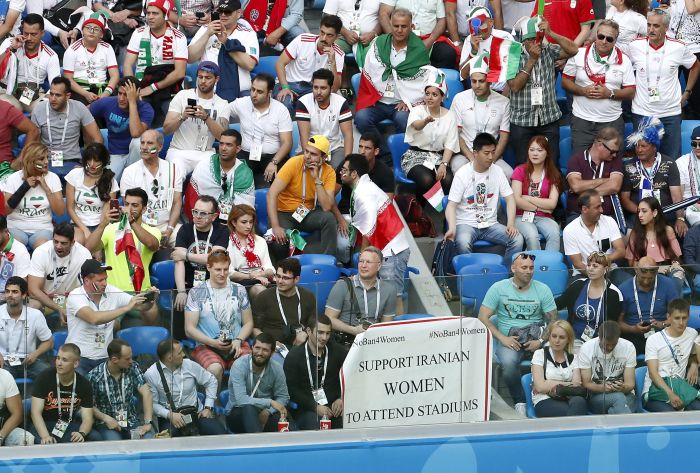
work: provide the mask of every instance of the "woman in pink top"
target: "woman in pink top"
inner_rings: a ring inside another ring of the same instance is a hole
[[[546,137],[538,135],[531,138],[528,144],[528,161],[514,169],[511,183],[517,208],[516,215],[516,227],[525,240],[527,250],[540,250],[540,236],[545,239],[545,250],[560,251],[560,225],[552,218],[552,213],[556,206],[562,188],[561,175],[551,157],[551,149]]]

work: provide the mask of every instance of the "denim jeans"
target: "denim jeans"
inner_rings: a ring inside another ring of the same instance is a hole
[[[660,148],[658,150],[660,153],[668,156],[675,161],[680,156],[681,146],[681,115],[668,116],[660,119],[664,128],[664,135],[662,139]],[[633,119],[634,129],[636,130],[643,117],[642,115],[633,114]]]
[[[384,256],[383,258],[381,267],[379,271],[379,277],[383,280],[390,280],[394,281],[397,287],[397,296],[402,296],[405,286],[406,269],[408,264],[408,260],[410,256],[410,249],[408,248],[396,254],[392,254],[391,256]]]
[[[120,183],[123,171],[126,167],[139,161],[140,159],[140,138],[133,138],[130,143],[128,154],[112,154],[110,157],[110,163],[107,167],[115,173],[115,179]]]
[[[647,410],[653,412],[672,412],[676,411],[670,403],[660,401],[650,400],[643,404],[643,408]],[[686,406],[685,409],[686,411],[693,410],[700,410],[700,400],[696,399]]]
[[[506,265],[510,267],[510,262],[514,254],[522,250],[524,242],[523,236],[519,234],[512,238],[506,233],[506,227],[499,223],[495,223],[488,228],[479,229],[466,224],[457,225],[456,232],[456,242],[460,253],[463,254],[471,253],[474,241],[479,240],[483,240],[505,246],[506,250],[504,256],[504,261],[509,263]]]
[[[516,216],[515,226],[523,237],[525,244],[525,250],[531,251],[541,249],[540,240],[540,234],[545,240],[545,250],[559,252],[560,248],[561,232],[559,224],[553,218],[536,216],[533,223],[527,222],[523,222],[521,216]]]
[[[587,415],[587,408],[586,399],[580,396],[576,396],[565,400],[546,399],[539,402],[534,406],[537,417],[551,417],[574,416]]]
[[[84,357],[80,357],[80,363],[76,371],[80,374],[86,377],[90,371],[94,368],[107,360],[107,358],[97,359],[96,360],[90,359]]]
[[[636,402],[634,394],[631,393],[626,395],[621,392],[610,392],[608,393],[599,393],[591,394],[589,398],[589,407],[591,412],[595,414],[622,414],[631,413],[635,411]]]
[[[110,429],[104,424],[100,424],[93,429],[101,435],[103,441],[130,440],[131,438],[131,429],[127,428],[123,429],[120,431]],[[152,427],[152,430],[148,432],[141,437],[143,439],[151,439],[155,437],[155,433]]]
[[[522,388],[521,381],[521,375],[520,366],[526,352],[523,350],[516,351],[510,348],[503,346],[499,341],[494,338],[494,345],[496,357],[501,368],[502,377],[506,385],[513,400],[514,404],[525,402],[525,395]]]
[[[30,251],[36,248],[41,240],[47,241],[53,238],[53,230],[41,230],[31,233],[27,233],[15,228],[9,228],[9,231],[14,238],[16,240],[26,246],[29,251]]]
[[[291,116],[294,117],[295,107],[296,100],[304,95],[311,93],[312,90],[310,82],[288,82],[289,88],[294,94],[294,98],[287,96],[282,100],[282,102],[288,110]],[[278,93],[282,90],[281,86],[279,83],[274,86],[272,98],[276,98]]]
[[[277,426],[280,419],[279,411],[269,415],[267,422],[264,426],[260,426],[259,415],[260,410],[255,406],[249,404],[241,406],[234,407],[226,417],[226,421],[229,428],[233,433],[246,433],[273,432],[277,431]]]
[[[365,108],[357,112],[355,116],[355,125],[360,134],[369,132],[373,132],[382,138],[380,158],[384,161],[391,167],[393,167],[389,150],[383,133],[379,130],[378,126],[380,122],[386,119],[390,119],[393,123],[396,129],[396,133],[405,133],[407,126],[409,111],[396,111],[396,104],[388,104],[378,101],[373,106]]]

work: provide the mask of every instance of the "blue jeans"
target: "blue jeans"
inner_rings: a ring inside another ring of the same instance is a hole
[[[676,411],[670,403],[660,401],[650,400],[643,404],[643,407],[647,410],[653,412],[672,412]],[[691,410],[700,410],[700,400],[696,399],[686,406],[685,409],[686,411]]]
[[[294,94],[294,98],[287,96],[282,100],[282,102],[288,110],[291,116],[294,116],[296,100],[312,91],[311,84],[308,82],[288,82],[289,87]],[[272,98],[276,98],[278,93],[282,90],[281,86],[279,83],[274,86]]]
[[[92,429],[99,433],[104,441],[129,440],[131,439],[131,435],[130,430],[132,429],[127,428],[120,431],[109,429],[105,424],[101,424]],[[150,439],[155,437],[155,433],[152,427],[152,430],[143,435],[142,439]]]
[[[233,433],[246,433],[273,432],[277,431],[277,425],[280,419],[280,413],[276,412],[268,416],[268,420],[264,426],[260,426],[259,415],[260,409],[252,405],[245,405],[234,407],[226,417],[226,421],[229,428]]]
[[[9,363],[5,363],[4,369],[5,369],[11,373],[15,379],[27,377],[32,379],[36,379],[40,374],[49,367],[48,363],[42,359],[38,359],[30,365],[26,366],[26,377],[25,374],[25,365],[23,364],[19,366],[9,366]]]
[[[379,123],[386,119],[390,119],[393,123],[396,129],[396,133],[405,133],[407,126],[409,111],[396,111],[396,104],[386,104],[378,101],[373,106],[365,108],[357,112],[355,116],[355,126],[361,134],[369,132],[373,132],[381,137],[385,136],[378,128]],[[382,160],[391,163],[390,153],[384,137],[382,139],[381,149]]]
[[[39,230],[30,234],[15,228],[9,228],[9,231],[15,239],[27,247],[30,251],[38,246],[39,241],[42,243],[53,238],[53,230]]]
[[[78,373],[86,377],[90,371],[94,368],[107,360],[107,358],[105,358],[94,360],[83,357],[80,357],[80,362],[78,367],[76,370]]]
[[[506,233],[506,227],[499,223],[495,223],[488,228],[478,229],[466,224],[457,225],[456,232],[456,242],[460,253],[463,254],[471,253],[474,241],[479,240],[484,240],[507,247],[504,256],[504,260],[509,267],[514,254],[522,250],[524,242],[523,236],[519,234],[512,238]]]
[[[140,159],[140,138],[133,138],[130,143],[128,154],[112,154],[110,158],[110,163],[107,167],[115,173],[115,179],[120,183],[123,171],[126,167],[139,161]]]
[[[379,272],[379,277],[383,280],[389,280],[394,281],[397,287],[397,296],[402,296],[405,286],[406,269],[408,264],[408,260],[410,256],[410,250],[408,248],[396,254],[386,257],[384,257]]]
[[[611,392],[609,393],[598,393],[590,395],[588,403],[591,412],[595,414],[625,414],[634,412],[636,404],[635,395],[630,393],[626,395],[621,392]]]
[[[501,367],[502,376],[512,398],[514,403],[525,403],[525,395],[522,388],[521,379],[520,363],[522,362],[526,352],[524,350],[516,351],[510,348],[504,346],[494,338],[494,347],[498,363]]]
[[[527,222],[523,222],[521,216],[516,216],[515,226],[523,237],[525,244],[525,250],[531,251],[541,249],[540,240],[540,234],[545,240],[545,250],[559,252],[560,250],[560,243],[561,237],[559,224],[552,218],[536,216],[533,223]]]
[[[45,421],[46,428],[50,435],[54,437],[57,443],[70,443],[72,433],[79,432],[81,423],[74,420],[68,424],[68,426],[62,438],[51,435],[51,433],[56,425],[56,421]],[[101,441],[102,439],[100,433],[93,429],[87,435],[85,441]],[[41,444],[41,438],[32,424],[30,432],[35,436],[35,444]]]
[[[565,400],[546,399],[539,402],[534,406],[537,417],[552,417],[575,416],[587,415],[587,408],[586,399],[580,396],[576,396]]]
[[[665,132],[661,142],[661,146],[658,150],[661,154],[665,154],[675,161],[680,156],[681,146],[681,115],[677,115],[661,118],[660,118]],[[636,130],[643,117],[634,113],[632,117],[635,130]]]

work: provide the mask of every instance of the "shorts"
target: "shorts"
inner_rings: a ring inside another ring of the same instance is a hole
[[[208,369],[213,364],[220,364],[225,369],[230,369],[237,358],[232,357],[225,359],[221,354],[210,347],[205,345],[200,345],[191,352],[191,359],[201,365],[204,369]],[[240,356],[251,353],[250,345],[244,341],[241,345]]]

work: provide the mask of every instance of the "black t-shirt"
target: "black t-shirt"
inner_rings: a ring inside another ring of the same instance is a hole
[[[276,288],[268,288],[253,299],[252,308],[254,320],[254,327],[266,333],[273,335],[275,339],[290,346],[293,341],[290,330],[289,325],[299,324],[298,318],[299,300],[295,294],[288,298],[280,293],[280,300],[287,322],[286,326],[281,315],[276,295]],[[316,301],[313,293],[304,288],[298,288],[301,301],[301,325],[306,326],[309,319],[316,316]]]
[[[658,168],[653,176],[653,190],[658,191],[660,198],[660,203],[662,207],[673,204],[670,191],[671,186],[681,186],[679,172],[675,162],[667,156],[661,155]],[[636,157],[624,161],[624,177],[621,191],[630,191],[630,200],[636,204],[641,200],[640,191],[642,187],[642,175],[639,171],[644,167]]]
[[[395,183],[393,170],[387,166],[384,162],[375,159],[375,166],[368,174],[371,180],[382,190],[387,193],[395,193]],[[349,214],[350,200],[352,192],[352,189],[348,186],[343,185],[341,189],[341,199],[338,205],[338,208],[341,214]],[[336,179],[337,183],[341,184],[340,173],[341,164],[336,171]]]
[[[209,252],[213,246],[219,246],[225,248],[228,246],[229,234],[228,228],[217,221],[212,224],[211,236],[208,247],[206,244],[210,232],[201,232],[197,231],[197,238],[199,242],[199,247],[196,252],[196,254],[204,254]],[[175,247],[185,248],[189,254],[194,254],[195,250],[194,224],[189,223],[181,226],[176,237]],[[191,262],[185,262],[185,281],[188,288],[192,286],[195,269],[206,271],[206,266],[201,266]],[[209,279],[209,273],[206,272],[206,279]]]
[[[44,399],[45,402],[42,416],[45,421],[54,422],[58,420],[58,397],[56,393],[56,369],[53,367],[47,369],[40,374],[34,381],[32,389],[32,396],[37,398]],[[93,398],[91,385],[87,379],[76,372],[76,377],[75,400],[73,410],[73,419],[76,419],[80,409],[84,407],[89,408],[93,408]],[[69,419],[71,395],[73,388],[72,383],[68,386],[60,385],[61,409],[61,419],[67,422]]]

